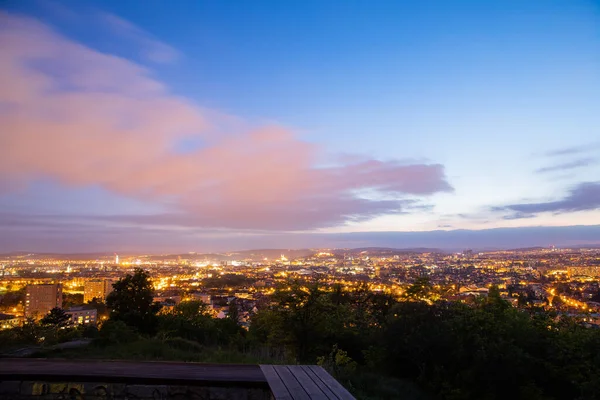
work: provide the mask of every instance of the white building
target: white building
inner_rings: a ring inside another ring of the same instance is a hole
[[[87,324],[95,325],[97,321],[97,309],[91,308],[84,306],[76,306],[66,310],[66,313],[71,316],[70,323],[76,325],[89,325]]]

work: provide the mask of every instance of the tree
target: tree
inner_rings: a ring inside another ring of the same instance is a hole
[[[209,307],[204,303],[200,301],[185,301],[180,303],[175,306],[172,313],[174,314],[190,320],[196,319],[200,316],[210,316]]]
[[[240,315],[237,303],[235,299],[231,301],[229,305],[228,310],[227,318],[231,319],[233,321],[237,324],[239,324],[239,321]]]
[[[45,325],[52,325],[56,327],[61,327],[65,326],[70,319],[70,317],[62,308],[54,307],[40,322]]]
[[[83,294],[75,294],[63,293],[63,307],[69,308],[69,307],[83,304]]]
[[[339,291],[331,293],[322,290],[320,286],[315,283],[304,286],[299,282],[290,282],[288,286],[282,288],[273,295],[273,306],[258,312],[253,318],[250,325],[250,335],[252,339],[271,348],[286,349],[297,361],[306,362],[314,362],[317,357],[329,353],[333,345],[337,343],[345,349],[351,347],[348,342],[354,343],[355,333],[364,325],[362,321],[367,317],[367,296],[359,290],[355,293],[340,295]],[[355,304],[356,312],[351,314],[351,304]]]
[[[6,308],[10,307],[14,307],[23,302],[25,298],[26,288],[24,287],[16,291],[11,291],[9,290],[4,294],[0,296],[0,306],[6,307]]]
[[[564,303],[561,297],[557,295],[553,297],[551,302],[552,306],[558,309],[560,309],[563,307]]]
[[[150,281],[148,272],[138,268],[134,270],[134,275],[128,274],[123,278],[113,284],[113,291],[108,295],[106,303],[110,310],[110,317],[112,320],[121,321],[143,333],[151,334],[155,332],[158,323],[156,315],[161,308],[160,304],[153,302],[153,287]]]
[[[204,346],[227,345],[238,342],[244,335],[244,330],[235,322],[229,318],[218,319],[213,317],[207,305],[199,301],[186,301],[178,304],[171,310],[158,316],[159,326],[159,335],[164,338],[175,339],[177,338],[195,341]]]
[[[111,345],[129,343],[133,342],[139,339],[139,335],[129,326],[122,321],[108,320],[102,326],[98,334],[97,343],[104,345]]]
[[[409,286],[404,294],[404,298],[411,301],[424,301],[429,303],[431,302],[430,298],[433,290],[429,277],[420,277],[410,286]]]
[[[511,307],[509,303],[503,299],[500,294],[500,291],[497,285],[492,285],[489,289],[488,295],[485,302],[489,310],[503,311]]]
[[[99,320],[104,320],[108,318],[109,316],[109,311],[106,304],[101,300],[97,298],[93,298],[92,300],[88,301],[88,303],[87,304],[91,306],[97,310],[97,315]]]
[[[555,285],[555,293],[558,295],[562,294],[571,295],[573,294],[573,292],[569,284],[567,283],[562,282]]]

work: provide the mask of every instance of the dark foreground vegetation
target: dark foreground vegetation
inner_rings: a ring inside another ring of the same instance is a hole
[[[201,302],[183,302],[167,313],[152,301],[152,289],[145,272],[138,271],[115,284],[115,290],[106,301],[111,317],[98,329],[69,327],[58,309],[39,323],[30,322],[22,327],[0,332],[0,344],[4,349],[43,344],[36,356],[61,357],[249,363],[319,363],[328,369],[360,399],[507,399],[600,399],[600,330],[584,327],[579,321],[537,309],[518,310],[501,299],[497,290],[492,288],[489,295],[470,304],[435,300],[434,290],[426,280],[421,280],[408,290],[404,299],[398,300],[386,295],[370,292],[364,288],[348,292],[336,287],[291,285],[276,292],[271,306],[253,315],[249,331],[238,326],[235,304],[225,319],[215,319]],[[53,344],[82,337],[93,339],[89,346],[71,349],[52,349]]]

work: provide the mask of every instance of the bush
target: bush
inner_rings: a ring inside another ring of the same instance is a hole
[[[83,328],[82,333],[82,337],[86,338],[90,338],[94,339],[99,337],[99,331],[97,327],[92,325],[88,325]]]
[[[96,342],[101,345],[130,343],[139,339],[139,335],[130,327],[121,321],[107,320],[102,326],[99,332]]]
[[[197,342],[177,337],[171,338],[164,340],[164,343],[171,348],[188,352],[193,353],[201,353],[204,351],[204,347]]]

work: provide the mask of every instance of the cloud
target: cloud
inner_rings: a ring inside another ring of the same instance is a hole
[[[132,23],[111,13],[101,12],[99,15],[101,20],[116,34],[136,43],[140,50],[142,57],[156,63],[172,63],[178,60],[181,56],[179,52],[174,48],[156,39],[149,33]]]
[[[591,144],[575,146],[555,150],[547,152],[545,155],[550,157],[570,155],[579,154],[588,152],[593,151],[600,148],[600,143],[591,143]]]
[[[516,204],[494,208],[493,211],[511,211],[516,213],[508,218],[511,219],[528,218],[532,215],[545,212],[560,213],[582,211],[595,210],[600,208],[600,182],[589,182],[582,183],[573,188],[563,199],[549,202]]]
[[[518,212],[513,214],[507,215],[502,217],[502,219],[506,220],[510,220],[525,219],[533,218],[536,216],[533,214],[529,214]]]
[[[98,52],[61,36],[44,24],[29,18],[0,13],[0,176],[13,187],[23,186],[41,179],[51,179],[66,187],[79,188],[98,186],[117,194],[166,205],[173,211],[162,215],[130,217],[147,223],[252,229],[291,230],[321,228],[398,212],[408,205],[404,197],[426,196],[441,191],[452,191],[442,165],[433,163],[406,163],[368,159],[326,167],[317,166],[322,149],[317,145],[299,140],[289,129],[273,126],[227,130],[228,121],[239,121],[235,117],[200,108],[188,100],[174,95],[145,68],[122,58]],[[203,145],[184,153],[176,150],[176,144],[190,137],[200,138]],[[382,199],[358,197],[360,190],[380,194]]]
[[[538,173],[545,173],[559,171],[569,170],[596,164],[598,160],[595,158],[589,157],[587,158],[583,158],[569,162],[559,164],[551,166],[540,168],[535,171]]]

